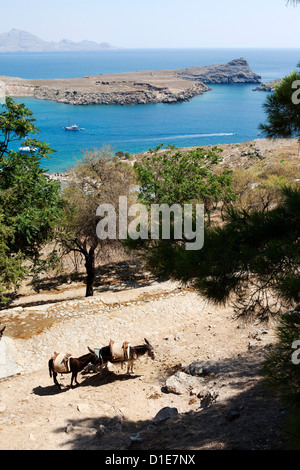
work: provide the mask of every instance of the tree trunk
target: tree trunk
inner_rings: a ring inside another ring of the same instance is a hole
[[[95,269],[95,251],[92,247],[85,255],[85,265],[87,274],[86,283],[86,297],[93,296],[94,292],[94,283],[96,274]]]

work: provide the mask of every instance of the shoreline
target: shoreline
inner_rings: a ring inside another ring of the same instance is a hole
[[[15,77],[0,76],[0,81],[4,83],[6,96],[15,97],[33,97],[43,100],[49,100],[72,105],[107,104],[116,104],[127,105],[157,103],[175,103],[187,101],[198,95],[210,90],[208,84],[231,83],[246,83],[261,84],[261,77],[253,72],[245,59],[241,58],[230,61],[226,64],[218,64],[207,66],[172,70],[142,71],[108,74],[92,75],[70,79],[23,79]]]
[[[278,158],[283,158],[282,152],[286,152],[285,156],[288,160],[300,165],[300,145],[297,138],[275,139],[269,139],[263,137],[252,140],[236,143],[218,144],[217,147],[222,149],[222,159],[221,164],[229,168],[235,168],[238,166],[246,167],[254,164],[259,161],[265,160],[269,157]],[[49,172],[48,175],[51,180],[55,180],[61,183],[66,183],[71,175],[72,168],[65,172]],[[131,155],[131,160],[120,158],[120,161],[133,165],[135,161],[147,156],[152,156],[148,150]],[[199,148],[205,148],[209,149],[216,146],[213,144],[177,148],[175,149],[183,152],[187,152]],[[162,148],[157,153],[164,153],[170,149]]]

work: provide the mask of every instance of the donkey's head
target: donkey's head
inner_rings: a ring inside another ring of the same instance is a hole
[[[0,341],[2,337],[5,329],[7,327],[5,326],[1,329],[0,330]]]
[[[91,355],[90,362],[94,365],[101,365],[101,362],[99,358],[95,352],[90,348],[88,346],[88,349]]]
[[[149,357],[154,360],[155,358],[154,348],[153,347],[145,337],[144,340],[147,346],[147,352]]]

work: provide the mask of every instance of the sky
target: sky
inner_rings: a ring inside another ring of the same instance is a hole
[[[300,6],[287,6],[287,0],[254,0],[246,2],[242,0],[97,0],[52,0],[47,2],[39,0],[0,0],[0,32],[7,32],[14,28],[30,32],[47,41],[57,41],[64,39],[79,41],[86,39],[98,42],[108,42],[117,48],[197,48],[218,47],[300,48]]]

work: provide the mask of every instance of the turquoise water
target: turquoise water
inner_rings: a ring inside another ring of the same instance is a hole
[[[29,98],[17,99],[23,102],[33,111],[37,127],[42,131],[37,138],[48,143],[56,152],[50,160],[42,161],[42,166],[52,172],[67,171],[81,155],[82,151],[110,145],[114,151],[123,150],[132,153],[140,152],[153,148],[158,144],[173,144],[178,147],[241,142],[259,138],[258,125],[266,119],[262,106],[266,96],[266,92],[253,92],[254,84],[235,84],[233,85],[211,85],[212,90],[185,103],[139,105],[127,107],[116,105],[73,106]],[[96,52],[92,53],[0,54],[0,75],[19,76],[25,78],[37,78],[72,77],[103,73],[151,69],[171,69],[225,62],[240,57],[246,58],[254,72],[262,76],[263,81],[281,77],[293,70],[300,59],[300,50],[238,50],[213,49],[201,50],[194,49],[190,50],[121,50]],[[62,126],[75,123],[85,129],[78,132],[66,132]]]

